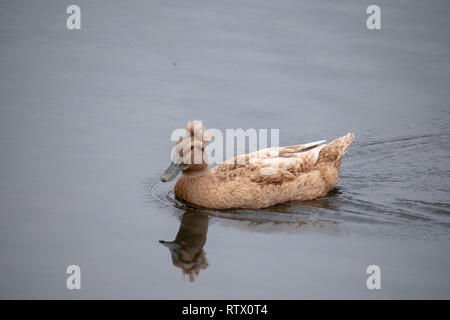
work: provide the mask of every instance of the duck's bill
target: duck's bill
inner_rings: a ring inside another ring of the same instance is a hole
[[[171,250],[176,250],[181,248],[181,245],[173,241],[166,241],[160,240],[159,243],[160,243]]]
[[[181,171],[183,167],[183,165],[182,163],[178,164],[173,162],[171,164],[161,176],[160,178],[162,182],[167,182],[171,181],[176,178],[176,177]]]

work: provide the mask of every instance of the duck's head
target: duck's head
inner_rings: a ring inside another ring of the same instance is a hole
[[[201,121],[194,120],[188,122],[186,127],[187,135],[178,140],[173,150],[172,161],[170,165],[160,177],[161,181],[166,182],[172,181],[183,169],[183,172],[196,171],[202,170],[206,167],[208,167],[208,162],[205,149],[211,138],[202,124]]]

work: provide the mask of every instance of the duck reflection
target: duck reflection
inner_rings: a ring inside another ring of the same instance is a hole
[[[221,211],[211,211],[205,212],[200,209],[184,207],[185,212],[181,217],[181,222],[175,240],[171,241],[158,241],[170,250],[173,265],[181,269],[184,275],[188,276],[191,282],[195,281],[201,270],[206,269],[208,265],[205,252],[203,248],[207,240],[207,236],[209,220],[212,219],[222,225],[235,228],[267,233],[278,232],[296,232],[299,230],[312,230],[322,232],[333,232],[336,228],[336,222],[322,217],[310,217],[311,210],[321,209],[325,209],[330,212],[335,211],[339,211],[332,198],[325,198],[325,199],[306,201],[294,201],[255,211],[248,211],[231,210]],[[280,220],[280,213],[285,219],[293,214],[294,219]]]
[[[191,282],[195,281],[195,277],[199,275],[200,271],[207,268],[208,264],[205,251],[203,249],[207,239],[207,234],[209,221],[209,217],[204,213],[187,210],[183,215],[181,219],[181,223],[176,237],[174,241],[158,241],[170,250],[173,265],[181,269],[184,275],[188,276]]]

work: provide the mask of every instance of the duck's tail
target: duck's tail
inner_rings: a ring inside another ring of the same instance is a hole
[[[336,162],[334,161],[340,160],[347,150],[350,144],[354,139],[354,133],[348,133],[348,134],[333,141],[322,148],[319,154],[317,163],[332,162]]]

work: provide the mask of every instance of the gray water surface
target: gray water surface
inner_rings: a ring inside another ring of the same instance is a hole
[[[449,1],[377,1],[382,11],[382,30],[369,31],[366,27],[368,1],[271,1],[267,0],[197,1],[100,1],[76,1],[82,12],[82,30],[66,30],[66,1],[13,1],[0,3],[0,298],[298,299],[303,298],[450,298],[450,179],[450,19]],[[208,128],[280,128],[280,146],[325,139],[329,141],[352,131],[357,136],[343,160],[338,186],[328,197],[314,201],[288,203],[262,210],[211,211],[193,208],[173,198],[173,183],[161,184],[157,178],[170,163],[171,133],[193,119],[201,119]],[[366,289],[366,267],[373,264],[381,266],[382,290]],[[66,289],[66,267],[73,264],[80,265],[82,290]]]

